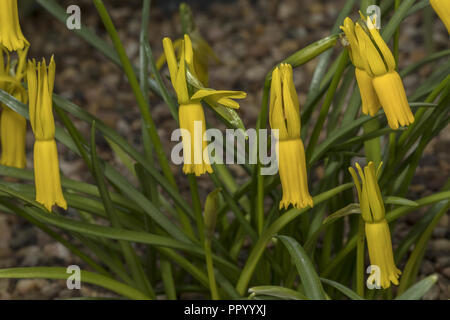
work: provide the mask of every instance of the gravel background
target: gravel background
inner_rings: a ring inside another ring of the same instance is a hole
[[[259,108],[263,78],[270,68],[285,57],[308,44],[328,35],[344,1],[290,0],[248,0],[224,1],[191,1],[198,27],[221,60],[220,64],[210,67],[210,86],[214,88],[243,90],[248,92],[248,98],[242,101],[239,113],[247,127],[254,127]],[[31,43],[30,56],[37,58],[55,56],[57,67],[55,92],[68,98],[99,117],[131,142],[140,145],[140,125],[138,109],[128,84],[114,64],[110,62],[45,12],[36,9],[31,15],[21,21],[24,33]],[[83,264],[62,246],[20,218],[0,213],[0,268],[31,266],[67,266],[71,264]],[[410,190],[409,198],[414,199],[425,196],[440,189],[448,178],[450,169],[450,130],[448,126],[427,148]],[[436,228],[427,249],[425,259],[420,271],[420,277],[437,272],[439,276],[438,284],[426,295],[425,299],[450,299],[450,216],[448,212]],[[66,289],[64,281],[0,279],[0,299],[51,299],[78,296],[105,296],[109,294],[98,289],[83,285],[80,291]],[[141,1],[117,1],[106,1],[109,11],[130,56],[137,65]],[[177,39],[181,33],[178,12],[179,1],[153,1],[150,26],[151,44],[156,58],[162,51],[161,41],[164,35]],[[408,18],[402,25],[400,41],[400,69],[425,56],[421,13]],[[175,127],[167,107],[159,98],[151,96],[152,112],[162,141],[170,141],[170,134]],[[91,181],[83,161],[60,147],[61,168],[65,175],[74,179]],[[295,71],[294,78],[301,105],[304,101],[317,58]],[[106,39],[104,29],[90,1],[82,0],[77,2],[82,9],[82,21]],[[394,247],[397,240],[402,238],[420,217],[424,210],[420,210],[399,222],[394,233]],[[448,35],[443,25],[434,14],[435,23],[432,36],[437,49],[448,48]],[[404,80],[407,91],[411,92],[429,75],[432,68],[428,66]],[[104,140],[99,137],[99,152],[101,157],[121,167],[110,151]],[[28,131],[28,167],[32,164],[32,132]],[[208,178],[201,178],[198,182],[203,193],[209,190]],[[89,128],[83,123],[76,121],[77,127],[87,134]],[[188,187],[180,178],[181,191],[186,192]],[[180,177],[181,167],[173,166],[174,172]],[[211,113],[206,115],[219,129],[224,126],[211,120]],[[174,144],[168,143],[164,145],[168,153]],[[242,174],[238,168],[231,167],[237,176]],[[58,2],[68,6],[72,1],[64,1]]]

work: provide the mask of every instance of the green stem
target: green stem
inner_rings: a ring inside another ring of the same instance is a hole
[[[365,251],[365,225],[362,217],[359,217],[358,222],[357,246],[356,263],[356,292],[362,297],[364,297],[364,271],[365,267],[364,263]]]
[[[367,161],[373,161],[376,167],[381,163],[382,156],[381,158],[381,153],[380,136],[375,138],[371,139],[364,142],[364,147]],[[374,118],[369,121],[363,124],[364,133],[367,134],[374,131],[379,130],[380,126],[378,118]]]
[[[340,81],[342,75],[348,63],[348,54],[347,49],[340,54],[338,61],[338,66],[335,74],[334,75],[327,93],[323,104],[317,121],[307,147],[306,152],[307,164],[309,165],[312,155],[319,138],[320,133],[329,111],[332,102],[334,97],[334,94]]]
[[[199,239],[201,243],[202,242],[204,241],[204,233],[201,231],[204,230],[204,225],[202,211],[201,203],[198,191],[197,181],[195,175],[193,174],[188,174],[188,178],[190,190],[191,194],[192,204],[195,214]]]
[[[206,261],[208,277],[212,299],[214,300],[218,300],[220,299],[214,274],[211,246],[211,241],[205,238],[204,242],[204,246]]]

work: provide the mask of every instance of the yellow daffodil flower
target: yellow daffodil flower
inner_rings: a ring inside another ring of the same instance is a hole
[[[23,169],[26,165],[26,119],[5,105],[1,105],[3,106],[0,123],[0,138],[2,150],[0,160],[0,164]],[[12,95],[21,102],[27,103],[27,95],[25,90],[20,83],[24,75],[25,69],[26,58],[28,47],[18,51],[19,60],[14,77],[9,75],[10,64],[8,51],[6,53],[8,62],[4,64],[3,52],[0,53],[0,64],[5,67],[0,68],[0,76],[6,80],[0,88]]]
[[[186,77],[187,70],[193,77],[197,78],[196,70],[194,64],[194,54],[191,41],[188,35],[185,35],[180,47],[181,53],[180,58],[178,63],[176,58],[172,41],[167,37],[163,39],[163,46],[168,65],[171,81],[177,95],[179,106],[179,119],[182,138],[184,163],[183,168],[183,172],[187,174],[194,173],[198,176],[207,172],[211,173],[212,169],[207,152],[202,152],[207,149],[207,144],[204,138],[206,127],[204,112],[201,104],[201,100],[211,101],[232,108],[239,108],[239,104],[231,99],[241,99],[246,97],[246,93],[239,91],[219,91],[207,88],[203,88],[196,91],[191,96],[188,87]]]
[[[357,37],[355,33],[355,25],[351,19],[347,17],[341,27],[345,34],[348,44],[347,48],[348,48],[350,58],[355,68],[355,75],[359,89],[362,102],[362,112],[365,114],[375,115],[381,107],[381,105],[372,83],[372,77],[366,72],[363,57],[362,59]]]
[[[291,65],[287,64],[282,64],[273,70],[271,84],[269,121],[272,129],[277,129],[279,133],[277,143],[277,159],[279,166],[279,171],[283,192],[283,196],[279,206],[281,208],[288,208],[290,204],[297,208],[303,208],[307,206],[313,206],[313,200],[309,193],[307,180],[305,154],[303,142],[300,138],[300,118],[299,103],[296,91],[293,82],[293,74]]]
[[[365,223],[365,229],[370,261],[371,265],[378,266],[380,271],[380,277],[378,285],[385,289],[390,287],[391,282],[396,285],[399,284],[398,279],[401,272],[395,265],[390,234],[389,226],[385,218],[385,210],[383,201],[377,180],[378,172],[381,167],[381,163],[376,174],[373,162],[370,162],[364,169],[364,173],[360,165],[356,164],[357,169],[361,178],[362,186],[354,169],[350,166],[349,171],[353,178],[357,190],[362,216]]]
[[[450,34],[450,1],[448,0],[430,0],[430,3],[432,7],[437,14],[443,22],[445,25],[449,34]]]
[[[17,0],[2,0],[0,3],[0,44],[10,51],[16,51],[22,49],[26,46],[29,46],[29,42],[25,38],[21,30],[19,22],[19,17],[18,13]]]
[[[50,212],[54,203],[67,210],[67,204],[62,192],[60,180],[59,166],[56,142],[54,138],[55,134],[55,127],[52,109],[52,94],[54,85],[55,71],[55,64],[53,55],[47,68],[45,60],[36,65],[35,61],[28,61],[27,70],[27,78],[29,98],[29,107],[30,121],[34,135],[36,140],[34,146],[34,164],[36,195],[36,201],[44,205]]]
[[[365,70],[372,79],[372,83],[378,98],[385,112],[389,125],[393,129],[398,129],[399,126],[406,126],[415,121],[414,117],[410,109],[402,81],[396,69],[396,65],[395,60],[390,50],[375,27],[370,18],[367,18],[367,28],[357,23],[354,29],[358,44],[360,56],[363,62]]]

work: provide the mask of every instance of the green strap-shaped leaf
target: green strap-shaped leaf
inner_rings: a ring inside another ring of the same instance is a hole
[[[278,286],[256,286],[258,287],[253,287],[249,289],[249,293],[251,293],[250,297],[259,296],[263,295],[268,296],[275,297],[288,300],[309,300],[306,296],[297,291],[291,289]]]
[[[141,292],[129,286],[108,277],[88,271],[81,270],[80,277],[81,283],[85,282],[86,283],[93,284],[112,291],[122,296],[138,300],[149,300],[149,297]],[[56,279],[66,279],[71,275],[67,273],[65,268],[57,267],[29,267],[27,268],[16,268],[0,269],[0,278],[33,278]]]
[[[423,279],[417,283],[412,286],[404,292],[395,298],[395,300],[417,300],[422,298],[433,286],[437,281],[439,277],[435,274],[433,274]]]
[[[298,242],[294,238],[286,236],[278,236],[278,237],[286,247],[295,264],[305,291],[306,296],[310,299],[315,300],[326,300],[325,294],[318,275],[316,272],[312,263],[306,252]]]
[[[353,300],[366,300],[360,296],[355,292],[347,287],[339,283],[329,279],[321,278],[319,279],[324,283],[333,287],[338,290],[349,298]]]

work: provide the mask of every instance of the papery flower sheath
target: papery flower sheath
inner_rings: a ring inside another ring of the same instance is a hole
[[[56,142],[55,141],[55,127],[52,108],[52,94],[54,85],[55,71],[55,63],[52,55],[48,68],[44,60],[36,65],[35,61],[28,61],[27,70],[27,78],[29,98],[29,110],[31,126],[35,137],[34,152],[34,164],[36,195],[36,201],[44,205],[50,212],[55,204],[67,210],[67,204],[62,192],[59,169],[59,165]]]
[[[430,3],[432,7],[437,14],[440,18],[446,27],[449,34],[450,34],[450,1],[448,0],[430,0]]]
[[[385,209],[379,186],[378,187],[377,177],[381,163],[376,174],[373,162],[369,162],[369,164],[364,168],[364,172],[357,162],[356,166],[363,184],[361,185],[354,169],[350,166],[349,171],[353,178],[357,190],[362,216],[365,223],[365,229],[370,261],[371,265],[378,266],[380,271],[380,277],[378,285],[385,289],[390,287],[391,282],[396,285],[399,284],[398,279],[401,272],[395,265],[390,234],[389,226],[385,218]]]
[[[29,46],[29,42],[25,38],[21,30],[18,13],[17,0],[0,0],[0,44],[10,51],[16,51],[22,49],[26,46]]]
[[[340,27],[344,32],[348,43],[347,47],[349,52],[350,59],[355,67],[355,75],[359,89],[362,102],[362,113],[374,116],[381,107],[381,105],[372,83],[372,77],[368,74],[364,68],[364,62],[360,50],[357,38],[355,32],[355,25],[351,19],[347,17],[344,21],[343,26]]]
[[[231,108],[239,108],[239,104],[231,99],[241,99],[246,97],[246,93],[241,91],[222,91],[205,88],[189,88],[185,77],[188,70],[192,77],[197,78],[196,70],[194,64],[194,54],[189,36],[185,34],[180,46],[181,53],[179,63],[176,58],[172,41],[168,38],[163,39],[164,52],[167,60],[171,81],[177,96],[179,105],[179,121],[181,132],[183,148],[183,156],[184,160],[183,171],[186,174],[194,173],[195,175],[199,176],[207,172],[211,174],[212,170],[207,149],[207,143],[204,137],[206,128],[205,118],[201,100],[209,101]],[[192,95],[189,91],[195,91]]]
[[[363,62],[365,71],[372,79],[372,83],[378,98],[385,113],[388,121],[389,126],[393,129],[398,129],[399,126],[406,126],[415,121],[414,117],[410,109],[402,81],[396,69],[396,65],[395,60],[390,50],[375,27],[370,18],[367,18],[367,26],[357,23],[354,28],[358,44],[360,56]]]
[[[297,208],[303,208],[307,206],[313,206],[313,201],[308,189],[304,146],[300,136],[300,118],[299,103],[296,91],[293,82],[293,74],[291,65],[287,64],[282,64],[273,70],[271,83],[269,120],[271,128],[278,130],[277,151],[277,159],[279,167],[279,173],[283,191],[283,196],[278,207],[283,208],[288,208],[290,204]]]

